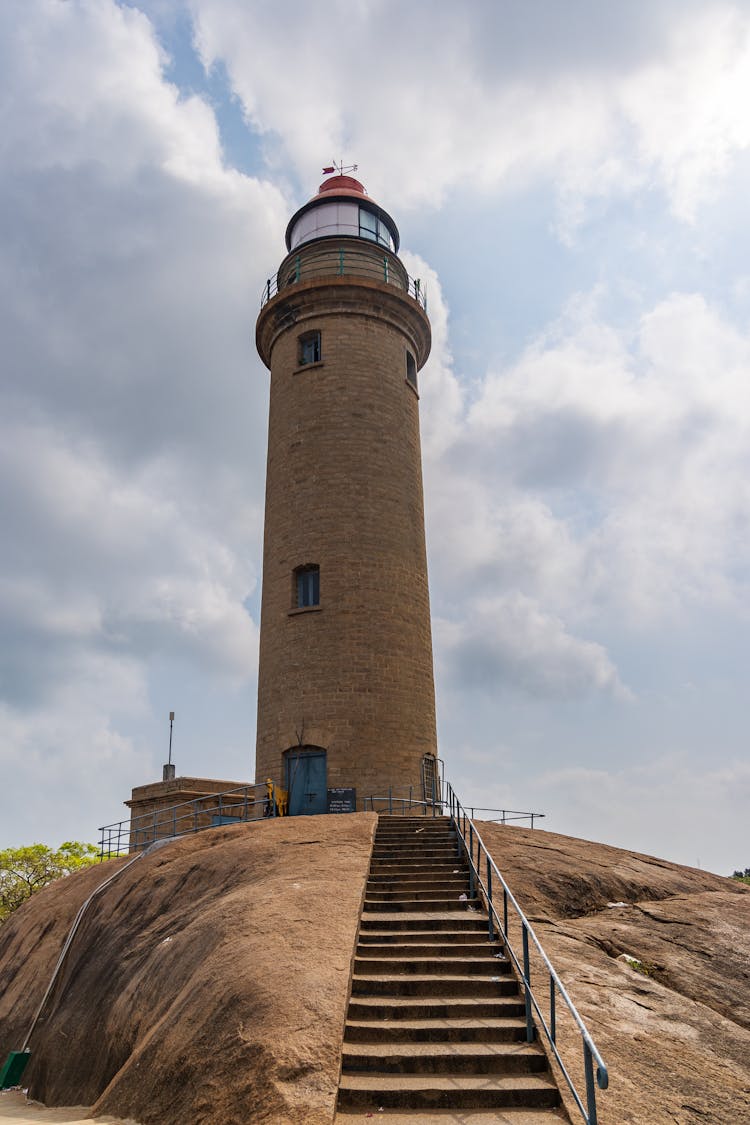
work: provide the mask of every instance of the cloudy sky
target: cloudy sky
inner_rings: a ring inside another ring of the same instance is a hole
[[[727,873],[750,864],[748,720],[750,525],[750,7],[739,0],[635,0],[618,5],[589,0],[410,0],[5,0],[0,7],[0,561],[0,844],[96,837],[97,825],[120,818],[131,786],[160,778],[173,708],[177,772],[242,780],[252,777],[268,378],[252,344],[261,286],[282,258],[287,217],[318,188],[322,166],[341,156],[400,225],[405,263],[427,285],[434,349],[420,385],[440,744],[448,774],[467,802],[545,812],[547,827]]]

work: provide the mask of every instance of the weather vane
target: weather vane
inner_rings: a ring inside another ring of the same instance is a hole
[[[358,170],[358,165],[356,164],[345,166],[342,161],[337,162],[333,161],[331,165],[323,168],[322,171],[324,175],[331,174],[336,172],[340,175],[347,175]]]

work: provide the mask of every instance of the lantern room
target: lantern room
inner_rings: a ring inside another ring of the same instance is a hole
[[[354,237],[377,243],[395,253],[399,247],[399,234],[395,222],[379,205],[366,194],[364,187],[359,181],[349,175],[335,175],[321,184],[317,195],[296,212],[288,224],[286,235],[287,250],[291,251],[310,241],[328,237]]]

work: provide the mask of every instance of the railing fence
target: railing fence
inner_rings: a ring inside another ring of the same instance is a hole
[[[588,1125],[597,1125],[596,1088],[606,1089],[608,1085],[607,1069],[585,1025],[542,947],[531,925],[521,909],[487,849],[475,824],[448,782],[447,793],[449,812],[457,831],[459,854],[465,853],[469,863],[472,896],[477,893],[484,899],[488,914],[488,936],[491,941],[499,936],[517,972],[524,991],[527,1041],[532,1042],[536,1035],[535,1016],[574,1100]],[[585,1103],[560,1052],[561,1038],[566,1056],[579,1035],[585,1090]],[[539,977],[542,985],[534,984]]]

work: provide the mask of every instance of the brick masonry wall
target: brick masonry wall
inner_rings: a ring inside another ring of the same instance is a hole
[[[337,278],[338,284],[293,286],[262,311],[257,334],[270,342],[271,380],[259,678],[256,777],[283,780],[282,751],[302,743],[327,750],[328,786],[356,786],[360,806],[363,795],[387,791],[387,785],[421,788],[422,754],[436,751],[435,710],[417,395],[406,382],[406,348],[423,363],[429,348],[428,322],[412,298],[384,286]],[[320,566],[320,609],[293,613],[293,571],[309,562]],[[314,329],[321,331],[321,363],[298,367],[298,335]]]

